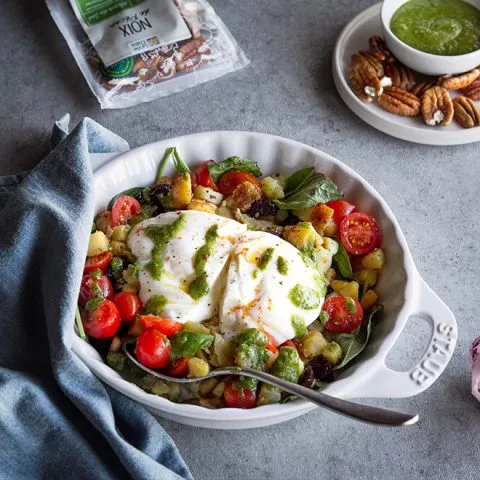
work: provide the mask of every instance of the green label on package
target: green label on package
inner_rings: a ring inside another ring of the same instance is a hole
[[[70,4],[74,10],[75,14],[96,50],[104,65],[110,66],[128,57],[138,54],[163,46],[191,38],[191,33],[173,0],[70,0]]]
[[[126,9],[132,8],[144,2],[146,0],[120,0],[122,1],[114,0],[75,0],[83,19],[87,25],[94,25]]]

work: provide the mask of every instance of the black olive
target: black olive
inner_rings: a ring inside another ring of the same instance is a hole
[[[334,376],[333,371],[327,359],[323,355],[319,355],[314,358],[308,363],[308,367],[312,368],[315,378],[323,382],[331,382],[334,380]]]
[[[296,216],[290,212],[289,212],[287,217],[283,220],[282,225],[285,226],[292,226],[298,224],[300,221],[300,219]]]
[[[283,238],[283,229],[282,227],[275,225],[270,226],[272,227],[268,227],[266,231],[281,238]]]
[[[299,384],[308,388],[312,388],[315,384],[315,376],[312,367],[307,365],[304,370],[298,381]]]
[[[170,184],[163,183],[159,183],[151,187],[150,190],[149,194],[154,197],[158,195],[167,195],[170,191],[172,187]]]
[[[92,337],[89,337],[89,341],[92,346],[101,354],[106,354],[108,351],[112,342],[113,337],[102,339],[96,339]]]
[[[271,200],[265,199],[258,199],[252,203],[248,213],[251,217],[256,218],[271,216],[275,216],[278,211],[278,207]]]

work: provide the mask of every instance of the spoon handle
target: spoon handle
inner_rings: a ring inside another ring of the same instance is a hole
[[[246,369],[242,369],[240,374],[251,377],[280,388],[285,391],[340,414],[363,422],[386,426],[402,426],[415,424],[418,420],[418,414],[413,414],[396,411],[365,405],[353,402],[330,396],[325,394],[279,378],[267,373],[256,370]]]

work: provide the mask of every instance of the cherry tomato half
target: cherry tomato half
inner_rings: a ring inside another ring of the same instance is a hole
[[[208,166],[215,163],[212,159],[207,161],[203,162],[196,168],[196,176],[197,184],[213,190],[218,191],[218,187],[211,176],[209,172]]]
[[[98,276],[89,274],[83,276],[79,296],[79,304],[83,306],[90,300],[94,298],[102,298],[108,299],[112,297],[113,293],[113,288],[111,283],[107,276],[102,274]]]
[[[190,357],[181,357],[175,362],[169,365],[163,372],[167,375],[177,377],[183,377],[187,376],[188,372],[188,361]]]
[[[266,347],[266,349],[273,353],[277,352],[278,350],[276,343],[273,337],[263,329],[261,328],[259,329],[267,336],[268,340]]]
[[[112,208],[112,222],[113,226],[126,225],[129,218],[140,213],[141,211],[141,206],[139,202],[134,198],[130,196],[125,195],[121,195],[115,202]]]
[[[119,311],[113,302],[109,300],[104,300],[92,310],[87,312],[82,319],[85,332],[91,337],[98,339],[103,339],[113,337],[119,329],[121,321]]]
[[[154,329],[147,329],[141,333],[137,340],[135,353],[140,363],[149,368],[158,369],[166,367],[170,362],[170,354],[171,346],[167,337],[158,330]]]
[[[281,344],[280,348],[281,347],[292,347],[298,350],[298,345],[294,342],[292,340],[288,340]]]
[[[340,225],[340,235],[341,241],[348,253],[355,255],[364,255],[381,245],[382,236],[380,228],[373,217],[361,212],[354,212],[344,218]]]
[[[183,324],[179,322],[165,318],[160,317],[152,315],[141,315],[140,318],[140,322],[144,330],[153,328],[159,331],[163,334],[168,337],[172,336],[183,328]]]
[[[237,390],[231,385],[226,385],[224,392],[224,400],[227,407],[234,408],[241,408],[246,409],[255,407],[256,403],[256,393],[254,390],[244,389]]]
[[[223,175],[220,180],[218,184],[218,188],[223,195],[227,196],[231,195],[238,185],[245,182],[249,182],[256,186],[260,189],[260,184],[255,176],[247,172],[235,170],[231,170]]]
[[[107,251],[95,256],[87,258],[84,269],[84,274],[89,273],[93,271],[98,269],[105,273],[111,261],[113,256],[111,252]]]
[[[121,318],[123,322],[128,322],[134,320],[137,314],[140,310],[141,306],[140,300],[138,296],[131,292],[120,292],[114,296],[113,301],[117,307],[119,311]]]
[[[346,216],[352,213],[356,210],[356,207],[350,203],[344,200],[333,200],[326,203],[326,205],[334,210],[333,218],[337,226],[340,226],[342,220]]]
[[[322,310],[328,314],[328,319],[324,325],[325,329],[331,332],[338,333],[349,333],[356,329],[361,324],[363,317],[363,309],[360,303],[356,299],[349,297],[337,296],[329,299],[323,304]]]

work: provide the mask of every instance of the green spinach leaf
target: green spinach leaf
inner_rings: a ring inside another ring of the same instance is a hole
[[[283,210],[293,210],[313,207],[318,203],[325,203],[331,200],[335,200],[341,198],[343,195],[333,181],[322,174],[312,175],[305,181],[294,191],[283,199],[274,201],[279,208]]]
[[[332,340],[336,342],[341,346],[344,356],[341,363],[333,369],[336,370],[343,368],[348,364],[362,352],[368,343],[370,338],[373,327],[373,320],[376,314],[383,309],[383,305],[376,305],[370,312],[367,317],[364,318],[362,323],[356,333],[346,334],[338,334],[332,335]]]
[[[247,172],[252,174],[257,177],[262,175],[262,173],[258,166],[254,161],[246,159],[241,159],[237,156],[232,156],[218,163],[208,165],[208,169],[212,178],[216,183],[220,178],[220,177],[226,173],[231,170],[238,170]]]
[[[333,257],[333,261],[339,272],[344,279],[351,279],[353,275],[352,269],[349,256],[341,242],[338,242],[338,251]]]
[[[315,171],[315,167],[307,167],[297,171],[285,179],[285,185],[284,190],[286,196],[292,193],[303,184],[311,177],[312,177]]]
[[[171,357],[173,361],[181,357],[186,356],[192,357],[201,349],[207,348],[214,342],[214,336],[209,334],[197,333],[183,330],[172,337],[171,342],[172,344]]]

